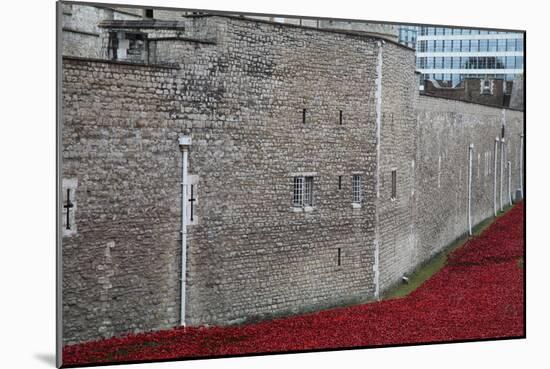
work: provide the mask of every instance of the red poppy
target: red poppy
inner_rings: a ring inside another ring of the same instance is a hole
[[[219,327],[190,327],[132,335],[63,347],[63,365],[78,365],[95,363],[143,361],[165,359],[276,352],[317,349],[341,348],[495,338],[524,336],[524,273],[519,261],[523,256],[524,205],[520,203],[490,226],[483,234],[470,240],[450,255],[447,264],[437,273],[407,297],[354,306],[323,311],[316,313],[239,326]]]

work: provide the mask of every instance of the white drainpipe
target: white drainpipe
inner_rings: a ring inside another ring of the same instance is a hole
[[[192,139],[188,136],[181,135],[179,138],[179,146],[182,153],[182,178],[181,185],[182,189],[181,204],[182,213],[181,222],[181,279],[180,324],[185,327],[186,305],[186,275],[187,253],[187,205],[186,207],[188,180],[188,149]]]
[[[505,156],[504,158],[505,150],[505,138],[501,138],[501,159],[500,164],[501,162],[500,169],[500,210],[502,213],[503,209],[503,179],[505,164]]]
[[[375,81],[376,89],[375,96],[376,100],[375,104],[376,120],[376,189],[375,229],[374,252],[374,263],[373,267],[374,275],[374,284],[375,286],[374,297],[379,300],[379,261],[379,246],[380,248],[379,239],[379,212],[380,190],[379,184],[380,182],[380,163],[381,141],[382,90],[382,61],[383,63],[382,53],[384,41],[380,41],[377,43],[378,47],[378,51],[376,71],[377,76]]]
[[[524,136],[522,133],[520,136],[520,146],[519,165],[519,175],[520,185],[519,183],[520,193],[521,199],[523,199],[523,152]]]
[[[472,233],[472,217],[471,213],[472,195],[472,158],[474,145],[470,144],[469,148],[468,161],[468,212],[468,226],[469,234],[471,237]]]
[[[494,215],[496,218],[497,214],[497,174],[498,152],[498,148],[499,138],[497,137],[495,138],[494,157],[494,184],[493,188],[494,198]]]
[[[509,159],[508,162],[508,201],[512,206],[512,163]]]

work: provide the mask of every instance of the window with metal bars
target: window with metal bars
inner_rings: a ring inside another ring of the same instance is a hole
[[[313,206],[313,177],[305,177],[304,198],[304,206]]]
[[[362,193],[361,189],[362,185],[362,176],[360,175],[353,175],[352,180],[352,202],[355,203],[360,204],[362,200]]]
[[[303,177],[294,177],[294,181],[293,202],[293,206],[297,207],[301,207],[303,203]]]
[[[313,176],[298,176],[294,177],[293,186],[293,207],[313,207]]]

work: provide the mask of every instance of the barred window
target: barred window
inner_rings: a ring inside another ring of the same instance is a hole
[[[313,206],[313,177],[305,177],[304,201],[304,206]]]
[[[361,187],[362,183],[362,177],[359,175],[353,175],[352,180],[352,187],[353,203],[361,203],[362,197]]]
[[[293,193],[293,207],[309,207],[313,206],[313,176],[299,176],[294,178]]]
[[[293,206],[297,207],[301,207],[303,202],[303,177],[294,177],[294,181],[293,202]]]

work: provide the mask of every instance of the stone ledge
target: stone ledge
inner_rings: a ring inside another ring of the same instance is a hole
[[[128,61],[103,59],[82,57],[75,56],[63,55],[62,58],[64,60],[77,61],[81,62],[102,63],[109,64],[124,65],[140,67],[154,68],[159,69],[171,69],[178,70],[181,68],[177,64],[173,63],[160,64],[146,63],[140,63]]]
[[[146,40],[151,41],[157,41],[155,42],[164,41],[180,41],[197,43],[206,44],[216,45],[217,44],[215,41],[211,40],[204,40],[186,37],[159,37],[155,38],[149,38]]]
[[[62,30],[62,31],[74,33],[86,35],[97,37],[99,37],[101,36],[97,33],[90,32],[86,31],[83,31],[67,27],[63,27]]]

